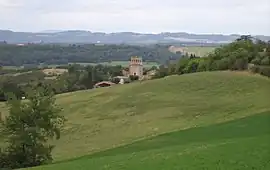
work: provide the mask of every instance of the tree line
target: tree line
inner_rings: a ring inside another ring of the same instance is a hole
[[[158,78],[174,74],[183,74],[190,73],[207,71],[230,70],[250,70],[251,72],[260,74],[266,76],[270,77],[270,41],[266,42],[258,39],[254,39],[253,37],[249,36],[241,36],[240,38],[229,44],[216,48],[213,52],[209,54],[205,57],[200,57],[185,55],[178,60],[177,62],[171,63],[166,66],[161,66],[158,72],[154,78]]]
[[[169,58],[174,59],[178,59],[181,55],[172,53],[168,50],[168,46],[166,45],[137,46],[125,45],[112,45],[90,44],[86,44],[78,45],[74,44],[68,45],[64,45],[48,44],[40,45],[30,44],[22,46],[13,45],[5,44],[0,44],[0,65],[7,66],[37,66],[42,65],[66,65],[69,63],[95,63],[115,61],[129,61],[131,56],[141,56],[145,61],[163,63]]]

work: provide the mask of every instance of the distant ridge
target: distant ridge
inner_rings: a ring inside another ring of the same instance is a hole
[[[241,36],[237,34],[228,35],[216,34],[192,34],[183,32],[173,33],[167,32],[156,34],[148,34],[129,32],[106,33],[100,32],[93,32],[81,30],[46,30],[39,32],[16,32],[8,30],[0,30],[0,41],[5,41],[10,44],[19,43],[33,43],[37,42],[48,43],[92,43],[115,44],[119,44],[123,43],[128,44],[146,44],[169,43],[197,44],[217,44],[230,43]],[[258,38],[262,40],[266,41],[270,40],[270,36],[255,35],[254,37]]]
[[[45,30],[41,31],[36,33],[54,33],[63,32],[63,30]]]

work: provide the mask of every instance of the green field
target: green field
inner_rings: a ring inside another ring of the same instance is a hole
[[[56,163],[52,165],[36,168],[38,169],[129,169],[133,170],[138,169],[228,169],[242,169],[255,167],[263,170],[267,165],[269,150],[269,133],[268,129],[270,105],[270,78],[239,72],[206,72],[166,77],[161,79],[97,89],[57,95],[57,103],[64,108],[63,113],[68,120],[60,140],[53,143],[57,146],[53,152]]]
[[[187,47],[186,51],[189,53],[193,53],[197,55],[198,56],[204,56],[208,54],[213,51],[214,51],[215,48],[218,48],[216,47],[199,47],[193,46],[191,47]]]
[[[174,52],[174,53],[178,51],[185,52],[183,53],[196,54],[194,55],[199,56],[203,57],[210,53],[210,52],[215,51],[213,50],[219,46],[179,46],[175,45],[177,46],[173,46],[169,48],[169,51]]]
[[[103,170],[107,169],[114,170],[135,170],[142,169],[153,170],[186,169],[191,170],[206,169],[233,170],[239,169],[252,170],[256,169],[265,170],[270,169],[270,112],[266,112],[257,115],[225,123],[175,132],[162,135],[156,137],[131,144],[126,146],[113,149],[77,159],[47,166],[35,168],[35,169],[54,170],[92,169],[99,170]]]

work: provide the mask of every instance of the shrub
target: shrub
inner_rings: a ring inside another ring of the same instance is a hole
[[[250,67],[250,71],[254,73],[258,73],[264,76],[270,77],[270,67],[268,66],[264,66],[254,65]]]
[[[139,80],[139,77],[135,75],[130,75],[129,77],[131,81],[134,81]]]
[[[264,66],[260,66],[259,71],[260,74],[264,76],[270,77],[270,67]]]
[[[120,80],[120,79],[116,77],[112,79],[112,82],[116,84],[119,84]]]

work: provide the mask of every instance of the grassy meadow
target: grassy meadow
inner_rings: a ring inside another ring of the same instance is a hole
[[[213,50],[217,47],[199,47],[201,46],[195,47],[197,46],[190,46],[192,47],[188,47],[185,49],[188,53],[192,53],[198,56],[204,56],[208,54],[213,51],[215,51]]]
[[[214,46],[187,46],[173,46],[169,48],[169,51],[174,52],[174,53],[178,51],[185,52],[183,53],[196,54],[194,55],[199,56],[203,57],[210,53],[210,52],[214,51],[214,49],[218,47]]]
[[[270,79],[265,77],[247,73],[226,71],[224,72],[206,72],[167,77],[160,79],[122,85],[85,91],[81,91],[58,95],[57,102],[64,109],[62,113],[68,119],[60,140],[52,142],[57,146],[53,152],[55,164],[35,168],[39,169],[113,169],[128,169],[132,170],[139,169],[153,170],[158,169],[248,169],[255,167],[261,170],[269,166],[269,143]],[[5,107],[0,105],[1,111],[5,111]]]
[[[234,170],[238,169],[253,170],[255,169],[266,170],[270,168],[270,112],[265,112],[257,115],[224,123],[174,132],[162,135],[117,148],[102,152],[89,156],[82,157],[77,159],[47,166],[34,168],[34,169],[51,170],[71,170],[76,169],[85,170],[89,169],[102,170],[108,169],[113,170],[134,170],[143,169],[152,170],[185,169],[192,170],[205,169]]]

